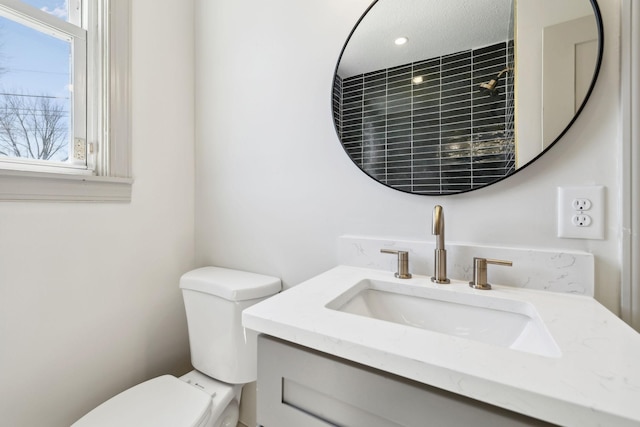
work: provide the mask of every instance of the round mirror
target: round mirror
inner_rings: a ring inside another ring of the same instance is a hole
[[[332,103],[336,131],[346,152],[357,166],[375,180],[400,191],[426,195],[456,194],[484,187],[512,175],[538,158],[560,139],[575,120],[587,101],[597,78],[602,56],[603,34],[600,12],[595,0],[376,0],[359,20],[344,46],[335,72]]]

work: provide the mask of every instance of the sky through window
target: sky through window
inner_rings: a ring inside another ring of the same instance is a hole
[[[33,158],[44,160],[65,161],[68,156],[69,137],[72,136],[70,115],[71,107],[71,42],[56,38],[1,16],[0,21],[0,113],[0,153],[8,157]],[[56,127],[60,148],[54,151],[42,151],[38,154],[34,147],[27,147],[30,141],[20,141],[21,150],[6,148],[10,144],[7,140],[14,140],[20,133],[23,140],[27,133],[19,131],[22,126],[21,116],[32,118],[31,127],[40,126],[43,120],[51,120],[51,111],[57,111]],[[64,20],[68,17],[66,1],[57,0],[23,0],[23,2]],[[10,130],[15,131],[15,135],[9,135]]]

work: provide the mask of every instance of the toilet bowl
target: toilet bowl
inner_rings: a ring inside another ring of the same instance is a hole
[[[241,322],[242,310],[280,291],[282,283],[277,278],[218,267],[204,267],[184,274],[180,280],[187,317],[192,364],[195,369],[179,378],[169,375],[160,376],[137,385],[113,397],[88,413],[75,423],[71,427],[237,427],[240,399],[243,385],[257,378],[257,342],[255,333],[243,328]]]

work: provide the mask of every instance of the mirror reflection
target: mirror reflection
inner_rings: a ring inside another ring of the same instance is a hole
[[[584,105],[597,74],[601,53],[599,19],[595,2],[586,0],[482,0],[377,0],[361,19],[346,44],[336,70],[333,95],[333,112],[338,135],[347,154],[368,175],[384,184],[402,191],[430,195],[452,194],[469,191],[489,185],[511,175],[535,159],[563,134]]]

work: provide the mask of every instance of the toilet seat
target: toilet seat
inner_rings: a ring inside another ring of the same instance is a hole
[[[204,427],[211,416],[212,396],[201,390],[170,375],[164,375],[139,384],[115,396],[94,409],[71,426],[74,427]]]

